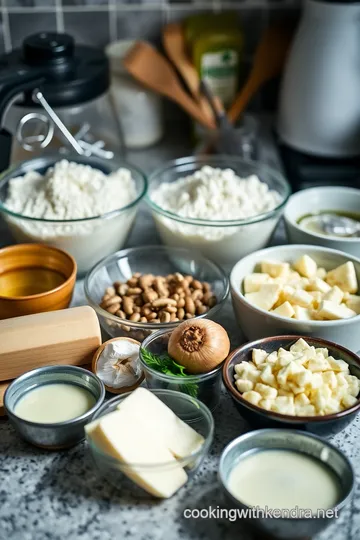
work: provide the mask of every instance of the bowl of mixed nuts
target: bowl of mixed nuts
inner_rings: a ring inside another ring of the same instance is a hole
[[[154,331],[174,328],[182,321],[193,318],[211,318],[223,305],[229,291],[229,281],[223,270],[216,264],[197,253],[187,249],[161,246],[147,246],[122,250],[100,261],[88,274],[85,280],[85,292],[88,302],[96,311],[103,329],[112,337],[125,336],[142,341]]]

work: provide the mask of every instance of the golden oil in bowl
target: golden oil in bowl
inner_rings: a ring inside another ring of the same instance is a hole
[[[37,267],[31,267],[27,268],[17,268],[1,274],[0,279],[0,296],[7,297],[17,297],[32,296],[38,294],[44,293],[60,286],[66,281],[66,277],[62,274],[53,269]]]

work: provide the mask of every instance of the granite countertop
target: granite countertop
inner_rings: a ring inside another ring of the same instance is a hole
[[[224,519],[185,519],[183,513],[186,508],[212,508],[225,505],[217,479],[217,468],[220,454],[227,443],[249,429],[234,407],[230,399],[224,391],[220,405],[214,414],[216,428],[214,441],[209,454],[197,475],[171,499],[160,502],[148,499],[138,501],[128,492],[117,489],[105,481],[97,472],[92,463],[84,442],[67,451],[48,452],[30,446],[18,438],[6,419],[0,419],[0,540],[116,540],[126,538],[137,540],[201,540],[238,540],[253,540],[253,536],[245,530],[242,522],[231,522]],[[173,129],[166,143],[143,152],[132,152],[127,158],[148,172],[164,160],[190,154],[192,149]],[[335,522],[324,532],[316,537],[317,540],[355,540],[360,538],[360,485],[357,481],[355,497]],[[356,472],[360,475],[360,415],[356,420],[341,433],[331,439],[334,444],[343,450],[350,459]],[[141,208],[128,245],[149,244],[159,243],[151,218],[145,208]],[[229,332],[233,348],[240,343],[240,335],[234,320],[230,300],[217,317]],[[276,166],[276,156],[269,145],[264,143],[261,147],[261,159]],[[75,288],[74,305],[84,304],[83,285],[80,281]],[[1,244],[6,244],[10,240],[0,229]],[[277,242],[285,241],[281,226],[277,234]]]

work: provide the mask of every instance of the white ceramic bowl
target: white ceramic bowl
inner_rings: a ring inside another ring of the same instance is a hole
[[[286,205],[284,212],[284,217],[288,238],[290,243],[299,244],[311,244],[340,250],[360,258],[360,237],[354,238],[343,238],[319,234],[304,229],[296,222],[305,215],[331,210],[360,213],[360,190],[346,187],[319,187],[300,191],[291,196]]]
[[[242,284],[245,276],[253,272],[257,264],[266,259],[288,262],[293,262],[305,254],[311,256],[320,267],[330,270],[350,260],[354,263],[358,280],[360,284],[360,260],[342,252],[325,248],[306,245],[287,245],[268,248],[249,255],[238,262],[234,267],[230,276],[231,293],[233,306],[238,323],[246,338],[252,340],[279,335],[294,334],[313,336],[325,339],[337,343],[355,352],[360,350],[360,315],[347,319],[336,321],[300,321],[293,319],[281,317],[257,307],[248,302],[242,292]]]

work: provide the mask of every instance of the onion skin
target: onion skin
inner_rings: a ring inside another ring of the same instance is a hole
[[[193,374],[197,374],[210,372],[225,360],[230,351],[230,341],[226,330],[220,325],[208,319],[200,319],[194,320],[190,319],[178,325],[171,335],[168,344],[168,353],[176,362],[185,367],[188,373]]]

